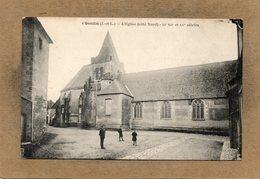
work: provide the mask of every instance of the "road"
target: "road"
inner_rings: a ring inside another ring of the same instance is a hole
[[[74,127],[68,128],[62,128],[48,127],[48,132],[43,143],[34,153],[33,158],[84,159],[125,159],[129,160],[134,159],[147,159],[154,160],[158,159],[167,160],[219,160],[222,152],[223,143],[229,141],[228,137],[212,135],[193,134],[174,132],[150,131],[137,131],[138,135],[137,138],[138,146],[132,146],[131,135],[131,131],[124,131],[124,142],[118,140],[118,135],[117,131],[106,131],[105,145],[106,149],[100,149],[100,145],[98,133],[98,130],[87,130]]]

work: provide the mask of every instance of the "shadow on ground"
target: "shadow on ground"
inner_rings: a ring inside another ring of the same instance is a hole
[[[33,143],[31,146],[30,154],[25,155],[25,158],[37,158],[36,151],[42,147],[50,143],[50,141],[54,140],[58,135],[53,133],[49,133],[47,132],[43,137],[41,140],[36,143]],[[48,155],[48,153],[47,153],[43,155]]]

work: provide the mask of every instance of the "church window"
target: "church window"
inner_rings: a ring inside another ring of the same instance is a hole
[[[112,113],[112,99],[105,99],[105,115],[111,115]]]
[[[167,101],[162,104],[161,113],[161,118],[171,118],[171,106],[169,101]]]
[[[204,104],[202,100],[198,99],[197,99],[193,101],[192,106],[192,119],[195,120],[204,120]]]
[[[95,70],[96,80],[100,79],[99,78],[99,69],[97,67]]]
[[[100,70],[100,77],[102,78],[104,71],[103,67],[101,67]]]
[[[134,107],[134,118],[142,118],[142,104],[140,103],[136,103],[136,105]]]
[[[42,40],[39,36],[39,49],[42,49]]]

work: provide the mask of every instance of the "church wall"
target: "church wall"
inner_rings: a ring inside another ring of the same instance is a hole
[[[122,119],[122,103],[123,95],[121,94],[117,94],[119,95],[103,95],[97,96],[97,101],[96,105],[97,109],[96,124],[97,128],[98,127],[101,125],[105,125],[106,128],[117,128],[121,125]],[[111,115],[105,115],[105,100],[107,99],[111,99],[112,101]]]
[[[126,129],[129,129],[130,128],[131,112],[131,106],[132,98],[128,96],[124,95],[122,97],[122,127]]]
[[[70,103],[69,101],[70,109],[70,116],[69,123],[76,123],[80,122],[78,121],[78,117],[79,107],[78,109],[79,101],[79,97],[81,93],[84,90],[82,89],[73,89],[75,90],[65,91],[61,92],[61,97],[63,97],[65,93],[71,92],[70,93]]]
[[[95,69],[103,67],[103,74],[105,74],[109,72],[113,77],[117,77],[116,76],[118,72],[119,71],[124,72],[123,66],[122,64],[118,64],[113,61],[109,61],[109,62],[100,63],[92,64],[92,70],[94,79],[98,80],[96,78]]]
[[[192,120],[192,100],[187,100],[169,101],[171,105],[171,118],[163,119],[161,117],[161,107],[164,101],[158,101],[142,102],[142,119],[133,119],[134,113],[134,103],[132,103],[132,128],[144,129],[165,128],[181,127],[188,128],[217,128],[227,130],[229,125],[228,116],[228,99],[203,99],[205,105],[204,112],[204,116],[205,120],[199,121]]]

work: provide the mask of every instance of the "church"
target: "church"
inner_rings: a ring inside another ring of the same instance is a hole
[[[228,89],[228,81],[234,77],[236,73],[237,60],[234,60],[198,65],[170,68],[166,69],[133,73],[125,73],[124,64],[121,63],[109,32],[108,31],[98,55],[95,57],[91,58],[91,64],[83,66],[80,70],[65,87],[61,90],[60,97],[53,106],[56,111],[53,121],[53,125],[62,127],[73,126],[79,126],[83,128],[97,128],[101,125],[105,125],[106,128],[117,128],[121,126],[126,129],[161,130],[171,130],[193,132],[204,131],[219,134],[228,134],[229,124],[229,102],[226,93]]]

